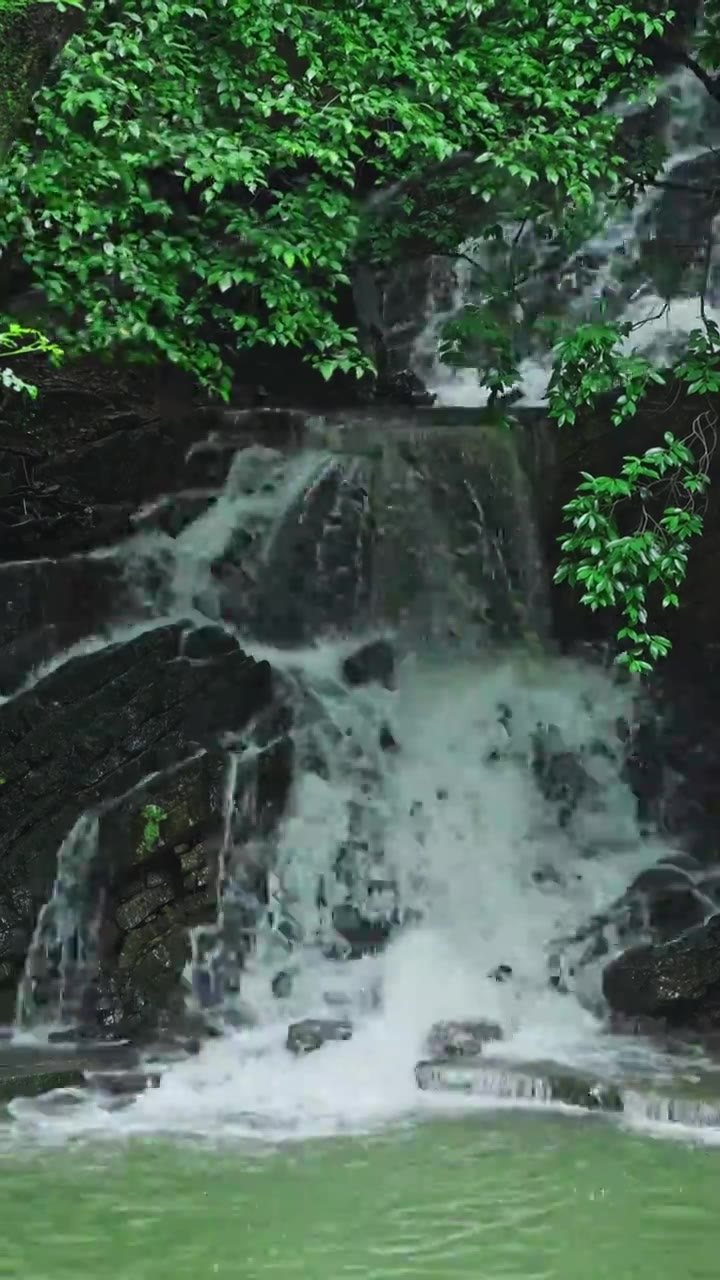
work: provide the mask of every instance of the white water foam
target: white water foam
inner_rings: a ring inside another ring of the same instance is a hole
[[[362,1131],[450,1106],[498,1106],[498,1098],[454,1100],[418,1092],[413,1074],[431,1024],[438,1019],[483,1017],[499,1021],[505,1033],[501,1056],[514,1062],[552,1060],[610,1075],[628,1066],[628,1045],[605,1035],[600,1021],[573,995],[562,995],[548,985],[547,952],[551,938],[571,931],[622,892],[635,873],[668,851],[637,831],[631,794],[617,776],[617,717],[630,713],[631,687],[620,687],[599,669],[570,662],[488,655],[487,662],[466,662],[450,667],[418,660],[403,664],[397,694],[362,692],[390,722],[400,748],[386,764],[384,810],[387,869],[400,883],[403,902],[424,911],[423,921],[401,933],[384,954],[355,961],[329,962],[310,946],[295,957],[300,972],[290,1000],[278,1002],[269,994],[273,968],[261,950],[245,981],[243,996],[255,1009],[257,1026],[208,1044],[198,1058],[168,1067],[158,1090],[150,1090],[122,1110],[109,1110],[95,1099],[74,1097],[72,1107],[13,1103],[14,1135],[24,1141],[156,1133],[246,1138],[266,1142]],[[537,723],[553,721],[570,751],[604,742],[611,758],[586,753],[582,759],[599,786],[590,805],[581,806],[567,830],[558,829],[556,811],[537,793],[528,769],[530,736]],[[290,866],[320,868],[344,836],[334,777],[299,788],[278,861],[280,879]],[[337,999],[343,999],[356,1027],[353,1039],[296,1059],[284,1047],[288,1022],[300,1017],[338,1017]],[[295,885],[296,909],[308,911],[313,875]],[[659,1070],[657,1056],[634,1045],[634,1065]],[[512,981],[500,983],[487,975],[500,963],[513,967]],[[368,1012],[367,994],[380,984],[382,1007]],[[558,877],[538,884],[532,873],[552,865]],[[310,663],[316,683],[323,670],[320,650]],[[507,715],[498,719],[499,703],[511,711],[509,737]]]

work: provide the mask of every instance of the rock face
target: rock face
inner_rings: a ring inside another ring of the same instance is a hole
[[[603,992],[611,1008],[619,1014],[663,1018],[668,1026],[702,1030],[720,1029],[720,914],[716,914],[703,925],[689,930],[681,936],[663,944],[642,946],[629,949],[606,966],[603,976]]]
[[[213,914],[227,759],[219,744],[223,734],[239,732],[253,718],[273,711],[275,690],[270,666],[250,660],[226,633],[211,627],[193,631],[180,624],[155,628],[136,638],[66,662],[32,688],[0,707],[0,990],[5,996],[5,1021],[40,908],[50,899],[56,875],[58,847],[84,812],[98,814],[97,847],[83,873],[83,894],[100,905],[100,985],[95,1006],[83,1012],[117,1024],[137,1027],[177,999],[178,977],[188,957],[187,927]],[[275,752],[272,784],[259,778],[259,810],[281,810],[289,774],[288,747],[281,742]]]

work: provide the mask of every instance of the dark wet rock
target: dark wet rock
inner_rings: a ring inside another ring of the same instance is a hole
[[[503,1032],[499,1024],[483,1020],[455,1020],[433,1024],[426,1042],[426,1052],[434,1058],[466,1057],[480,1054],[486,1044],[504,1039]]]
[[[270,667],[253,661],[211,627],[194,634],[188,648],[184,626],[162,626],[134,639],[66,662],[31,689],[0,707],[0,993],[13,991],[38,914],[52,892],[59,846],[85,811],[99,814],[98,843],[82,876],[82,909],[92,913],[102,903],[99,939],[101,968],[98,988],[88,990],[89,1007],[82,1006],[80,1022],[92,1022],[93,1004],[103,1024],[137,1026],[156,1015],[159,1002],[178,990],[179,976],[188,958],[187,927],[214,915],[216,857],[222,833],[222,801],[226,764],[218,741],[274,706],[275,690]],[[266,822],[273,807],[282,804],[289,773],[287,752],[281,742],[263,763],[266,778],[258,780]]]
[[[488,977],[498,982],[505,982],[511,979],[513,975],[512,967],[506,964],[500,964],[488,974]]]
[[[315,1051],[330,1042],[350,1040],[353,1032],[352,1024],[346,1020],[332,1019],[307,1019],[289,1026],[287,1038],[287,1048],[296,1055],[302,1055]]]
[[[559,1103],[593,1111],[622,1112],[624,1108],[621,1090],[613,1084],[598,1080],[557,1064],[537,1063],[520,1064],[504,1062],[500,1059],[480,1058],[471,1061],[455,1058],[425,1060],[416,1064],[415,1073],[418,1086],[421,1090],[461,1092],[505,1099]]]
[[[394,682],[395,664],[395,650],[389,641],[381,639],[367,643],[343,661],[342,671],[345,681],[352,687],[371,683],[379,683],[391,688]]]
[[[645,945],[628,949],[606,966],[603,975],[603,993],[612,1010],[625,1015],[665,1018],[668,1026],[704,1029],[720,1028],[720,914],[716,914],[707,922],[666,943]]]

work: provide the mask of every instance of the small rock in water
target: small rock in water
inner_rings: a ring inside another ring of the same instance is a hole
[[[345,660],[342,667],[343,676],[346,682],[353,687],[375,682],[380,683],[390,688],[394,681],[395,655],[392,645],[386,640],[375,640],[363,646]]]
[[[345,1020],[321,1019],[306,1019],[289,1026],[286,1044],[289,1050],[297,1055],[303,1055],[314,1051],[322,1047],[326,1042],[350,1040],[353,1032],[352,1024]]]
[[[503,1032],[499,1024],[489,1021],[478,1020],[474,1021],[451,1021],[439,1022],[433,1025],[427,1038],[426,1047],[428,1053],[437,1058],[461,1056],[474,1056],[481,1053],[485,1043],[503,1040]]]

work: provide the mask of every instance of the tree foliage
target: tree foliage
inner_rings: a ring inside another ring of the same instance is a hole
[[[52,342],[40,331],[11,323],[5,331],[0,331],[0,359],[16,360],[24,356],[40,353],[48,356],[53,363],[58,363],[63,355],[63,351],[57,344]],[[21,378],[10,365],[0,367],[0,385],[11,391],[27,394],[34,399],[38,396],[37,387]]]
[[[202,384],[227,396],[234,353],[258,345],[299,346],[324,374],[368,367],[355,332],[339,325],[333,303],[360,251],[376,260],[396,257],[422,229],[427,241],[457,242],[458,225],[451,206],[463,195],[487,202],[512,188],[520,217],[539,206],[534,184],[550,185],[552,207],[589,205],[596,187],[622,182],[626,163],[613,147],[618,121],[600,110],[611,95],[639,93],[649,72],[642,41],[663,31],[668,18],[609,0],[333,0],[87,0],[87,22],[67,45],[54,78],[36,97],[32,132],[17,142],[0,176],[0,249],[25,264],[49,303],[53,331],[70,350],[127,352],[139,358],[164,357],[196,375]],[[373,192],[414,177],[390,218],[373,216]],[[466,160],[462,175],[451,172],[457,158]]]

